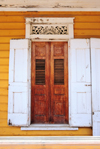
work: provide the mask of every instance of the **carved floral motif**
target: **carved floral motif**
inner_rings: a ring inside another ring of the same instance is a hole
[[[32,29],[32,34],[35,34],[44,35],[42,34],[46,35],[51,34],[62,35],[66,35],[67,33],[67,26],[33,26]]]

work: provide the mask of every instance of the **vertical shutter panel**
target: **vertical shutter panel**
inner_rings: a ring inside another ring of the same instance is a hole
[[[69,58],[70,60],[70,83],[69,81],[70,87],[70,106],[71,104],[70,111],[70,125],[73,126],[77,126],[81,127],[86,126],[91,126],[91,89],[90,72],[90,55],[89,44],[89,40],[87,39],[71,39],[70,42]]]
[[[9,91],[8,108],[8,123],[9,125],[18,126],[27,126],[29,122],[28,119],[28,115],[29,97],[29,62],[29,40],[27,39],[21,39],[17,40],[11,40],[10,43],[10,50],[9,67]]]
[[[94,39],[96,38],[90,40],[91,46],[91,60],[92,76],[92,106],[93,112],[92,110],[93,114],[93,136],[100,136],[100,39]]]

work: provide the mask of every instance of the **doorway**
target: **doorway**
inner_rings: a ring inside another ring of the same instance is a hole
[[[66,42],[32,42],[31,64],[31,123],[38,123],[57,124],[64,124],[68,123],[68,43]]]

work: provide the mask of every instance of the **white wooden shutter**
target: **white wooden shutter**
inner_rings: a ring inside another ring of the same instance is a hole
[[[86,126],[91,126],[91,91],[90,66],[90,54],[89,43],[89,39],[71,39],[70,42],[69,57],[69,61],[70,77],[69,75],[70,81],[69,83],[70,87],[69,91],[70,103],[70,125],[73,126],[77,126],[81,127]]]
[[[92,76],[92,108],[93,112],[92,110],[93,114],[93,136],[100,136],[100,39],[92,39],[90,40],[91,46],[91,60]]]
[[[8,123],[9,125],[18,126],[28,126],[29,122],[28,116],[29,100],[29,65],[29,44],[30,44],[28,39],[20,39],[16,40],[11,40],[10,43],[10,50],[9,67],[9,91],[8,108]]]

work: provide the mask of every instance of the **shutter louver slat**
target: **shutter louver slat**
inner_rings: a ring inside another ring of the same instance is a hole
[[[54,84],[57,85],[59,84],[60,86],[62,84],[63,86],[64,82],[64,60],[62,59],[55,59],[54,62]]]
[[[36,76],[35,83],[38,85],[44,85],[45,83],[45,60],[42,60],[36,59]]]

